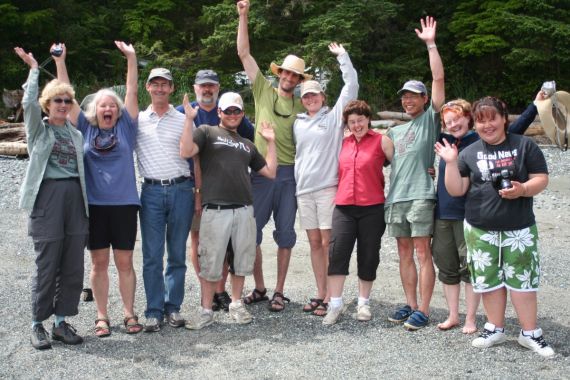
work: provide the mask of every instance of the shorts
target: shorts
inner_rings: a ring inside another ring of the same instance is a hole
[[[137,214],[139,209],[139,205],[122,205],[118,206],[98,205],[89,205],[89,236],[87,248],[93,250],[108,248],[111,246],[115,249],[124,250],[133,250],[135,245],[137,230]]]
[[[200,229],[201,217],[198,213],[194,212],[191,227],[191,231],[194,232],[198,232]]]
[[[273,232],[273,238],[279,248],[291,248],[296,244],[295,221],[297,208],[296,195],[296,184],[294,176],[294,165],[279,165],[277,169],[277,175],[275,179],[270,179],[254,172],[251,176],[252,180],[253,201],[257,230],[256,244],[260,245],[262,241],[263,235],[262,231],[272,214],[275,224],[275,229]]]
[[[436,219],[435,224],[432,242],[432,253],[434,261],[438,269],[438,277],[441,282],[448,285],[454,285],[458,284],[462,281],[468,283],[470,282],[470,278],[466,260],[467,252],[464,236],[463,220],[448,220]]]
[[[229,241],[232,241],[232,269],[236,276],[246,276],[252,274],[256,251],[255,239],[256,235],[256,227],[252,206],[244,206],[239,208],[218,210],[214,208],[205,208],[202,213],[199,238],[200,242],[198,250],[198,255],[200,266],[200,277],[208,281],[215,282],[221,279]]]
[[[474,292],[479,293],[489,292],[502,287],[517,291],[537,291],[540,279],[540,266],[538,250],[538,231],[536,225],[524,229],[509,231],[489,231],[473,227],[465,220],[464,225],[465,240],[467,245],[467,261],[471,275],[471,280]]]
[[[388,227],[388,234],[392,237],[422,237],[431,236],[433,232],[434,222],[434,217],[435,201],[424,199],[394,203],[386,206],[385,213],[385,221]]]
[[[335,206],[334,202],[337,190],[337,186],[333,187],[330,187],[297,196],[297,201],[301,228],[305,230],[315,229],[319,229],[323,230],[332,228],[332,216]]]

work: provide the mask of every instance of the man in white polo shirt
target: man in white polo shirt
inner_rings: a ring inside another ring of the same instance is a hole
[[[151,98],[151,104],[146,110],[139,112],[139,128],[137,138],[136,150],[140,175],[144,178],[141,194],[140,224],[142,240],[143,264],[143,277],[147,303],[145,314],[145,332],[159,332],[164,316],[171,327],[180,327],[184,325],[184,320],[179,313],[184,296],[184,287],[186,268],[186,245],[194,209],[194,199],[193,195],[194,181],[187,161],[180,156],[180,140],[184,127],[185,116],[176,110],[169,102],[169,97],[175,91],[170,70],[162,68],[156,68],[151,71],[145,87]],[[163,268],[165,241],[167,248],[167,268]]]

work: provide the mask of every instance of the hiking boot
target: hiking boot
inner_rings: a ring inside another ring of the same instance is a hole
[[[397,323],[402,323],[408,320],[408,318],[412,315],[413,311],[411,307],[408,305],[406,305],[396,310],[391,314],[387,317],[390,322]]]
[[[505,342],[506,338],[505,333],[500,331],[496,330],[496,326],[488,322],[486,322],[484,328],[479,337],[474,339],[472,342],[472,347],[483,348],[488,348],[495,345]]]
[[[358,305],[357,307],[357,311],[355,316],[358,321],[370,321],[372,317],[371,311],[370,310],[370,306],[367,304],[363,305]]]
[[[149,317],[148,319],[147,317],[144,326],[144,331],[149,333],[152,332],[156,332],[160,331],[161,327],[161,324],[159,319],[154,317]]]
[[[214,294],[212,309],[214,311],[222,310],[222,308],[225,312],[229,311],[229,306],[232,301],[231,297],[229,295],[226,291],[222,291],[224,292]]]
[[[543,357],[551,357],[555,355],[554,351],[545,341],[542,333],[542,329],[539,328],[534,334],[530,336],[524,335],[521,329],[518,339],[518,343],[522,346],[531,350],[537,353]]]
[[[173,312],[166,315],[166,320],[168,324],[172,327],[176,328],[184,326],[185,322],[185,321],[179,312]]]
[[[247,324],[252,322],[252,316],[246,308],[240,299],[239,301],[230,303],[229,306],[229,316],[239,324]]]
[[[47,333],[42,324],[34,324],[30,340],[32,345],[36,349],[41,350],[48,349],[52,348],[51,344],[48,338]]]
[[[343,308],[342,304],[341,306],[337,308],[333,308],[329,302],[329,307],[327,311],[327,313],[323,320],[322,324],[328,326],[336,324],[339,318],[343,311],[344,306]]]
[[[52,330],[52,339],[57,340],[69,345],[75,345],[83,343],[83,338],[76,334],[76,329],[71,325],[65,321],[63,321],[56,327],[54,323]]]
[[[192,320],[187,320],[185,324],[185,328],[192,330],[197,330],[201,329],[210,325],[214,322],[214,318],[213,311],[206,311],[202,308],[199,314],[195,316]]]
[[[409,331],[415,331],[425,327],[429,324],[429,317],[427,316],[422,312],[418,310],[415,310],[406,321],[404,324],[404,328],[408,330]]]

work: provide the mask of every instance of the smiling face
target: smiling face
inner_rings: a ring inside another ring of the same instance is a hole
[[[173,83],[164,78],[156,77],[146,84],[146,89],[150,96],[153,104],[167,105],[169,102],[169,96],[173,93],[174,89]]]
[[[475,129],[482,140],[491,145],[498,145],[506,139],[506,133],[505,129],[506,121],[505,117],[498,113],[497,110],[491,107],[487,107],[488,110],[483,111],[475,121]]]
[[[295,88],[302,80],[301,75],[291,71],[285,69],[281,69],[279,73],[279,88],[284,92],[292,95]]]
[[[401,97],[401,103],[403,108],[406,113],[413,118],[415,118],[420,115],[424,112],[424,107],[428,100],[427,96],[423,94],[420,94],[409,91],[404,91]]]
[[[451,109],[443,112],[443,119],[446,130],[446,132],[450,134],[457,139],[461,138],[467,134],[469,130],[469,126],[470,118],[466,116],[462,112],[458,110]]]
[[[221,108],[218,108],[218,114],[220,118],[220,123],[222,127],[231,131],[236,131],[240,124],[244,115],[243,110],[241,110],[237,107],[231,106],[222,111]]]
[[[209,83],[205,83],[203,84],[195,84],[194,89],[196,97],[196,101],[198,102],[201,107],[205,107],[209,108],[215,106],[218,99],[219,91],[220,87],[219,84]]]
[[[48,113],[48,117],[50,124],[55,125],[61,125],[65,124],[66,118],[72,107],[73,98],[69,94],[65,93],[61,93],[53,96],[49,101],[46,106]]]
[[[311,117],[318,112],[323,106],[325,101],[325,96],[321,93],[315,93],[309,92],[302,96],[301,100],[302,104],[307,111],[307,112]]]
[[[113,97],[106,95],[101,97],[96,106],[96,113],[97,123],[100,128],[104,129],[108,129],[114,127],[118,119],[119,115],[119,108]]]
[[[359,141],[368,133],[369,127],[370,119],[366,116],[354,113],[347,115],[347,125],[351,133],[353,134],[357,141]]]

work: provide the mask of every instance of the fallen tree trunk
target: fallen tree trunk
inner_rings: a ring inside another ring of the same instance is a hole
[[[15,125],[11,127],[7,128],[0,127],[0,142],[15,142],[19,141],[24,142],[26,141],[26,135],[24,126]]]
[[[19,156],[27,156],[28,154],[27,148],[27,144],[22,142],[0,142],[0,155]]]

